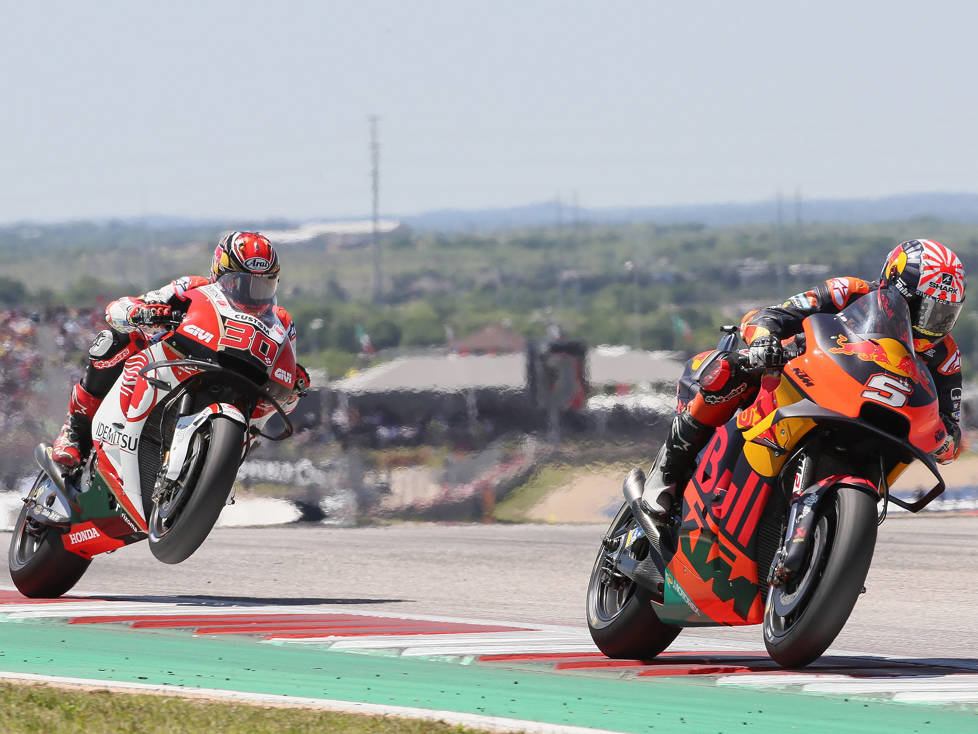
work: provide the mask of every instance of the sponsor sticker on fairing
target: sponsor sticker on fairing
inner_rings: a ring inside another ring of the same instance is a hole
[[[100,532],[93,527],[83,529],[68,534],[67,538],[70,545],[76,545],[87,541],[96,539],[100,537]]]
[[[293,377],[291,373],[281,368],[276,368],[274,375],[275,379],[279,380],[287,384],[291,384],[293,380]]]
[[[185,327],[185,332],[190,335],[195,337],[204,344],[208,344],[215,337],[212,333],[195,324],[192,324]]]
[[[134,453],[138,447],[139,437],[129,435],[112,426],[109,426],[101,422],[98,422],[93,433],[93,438],[98,441],[117,446],[127,451]]]

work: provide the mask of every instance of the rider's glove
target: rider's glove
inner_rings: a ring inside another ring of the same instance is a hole
[[[281,405],[284,412],[288,414],[292,413],[299,401],[301,397],[305,395],[310,385],[310,379],[307,370],[296,362],[296,374],[293,386],[292,392],[289,396]]]
[[[784,366],[784,354],[780,339],[773,335],[765,335],[755,339],[749,346],[749,359],[751,367],[759,367],[770,368]]]
[[[301,365],[296,362],[296,376],[294,384],[293,391],[300,397],[305,395],[311,383],[311,381],[307,370]]]
[[[170,306],[166,304],[150,303],[136,303],[129,309],[128,318],[129,323],[134,326],[147,325],[158,325],[169,321],[172,317],[172,310]]]
[[[933,453],[935,460],[942,464],[948,464],[955,460],[961,452],[961,431],[959,426],[956,422],[942,414],[947,431],[942,443]]]

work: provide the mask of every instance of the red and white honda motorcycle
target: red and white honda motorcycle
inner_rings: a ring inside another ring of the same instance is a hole
[[[230,503],[237,469],[258,435],[271,440],[285,439],[293,430],[281,403],[293,400],[297,366],[290,336],[270,304],[260,308],[250,296],[248,276],[229,272],[214,283],[185,292],[185,308],[171,316],[149,346],[128,359],[123,374],[113,386],[92,419],[93,450],[87,464],[63,477],[64,468],[52,461],[50,446],[41,443],[34,452],[41,470],[17,520],[8,555],[10,574],[17,588],[27,597],[57,597],[67,592],[82,576],[94,556],[147,538],[153,555],[165,563],[178,563],[189,557],[208,536],[225,504]],[[263,425],[277,412],[285,426],[278,436],[265,435]]]

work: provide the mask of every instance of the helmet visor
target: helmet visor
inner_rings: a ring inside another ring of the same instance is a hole
[[[916,320],[915,327],[918,332],[926,336],[934,338],[942,338],[950,333],[962,308],[963,302],[952,303],[947,301],[935,299],[927,296],[922,296],[920,305]]]
[[[253,314],[261,313],[272,308],[276,302],[275,296],[278,284],[278,275],[265,276],[248,273],[236,272],[226,272],[217,279],[218,284],[232,305],[240,310]]]

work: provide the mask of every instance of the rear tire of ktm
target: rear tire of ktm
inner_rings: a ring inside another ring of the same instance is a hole
[[[784,592],[771,587],[763,625],[764,641],[769,654],[781,666],[787,668],[802,668],[818,658],[835,639],[848,619],[861,592],[872,561],[877,535],[877,500],[867,492],[849,487],[839,487],[834,497],[826,497],[815,510],[821,515],[816,524],[828,529],[826,543],[818,558],[809,557],[808,566],[802,573],[813,573],[815,585],[791,616],[781,617],[774,612],[771,595]]]
[[[209,420],[210,435],[207,452],[198,478],[190,496],[165,534],[157,538],[152,532],[148,538],[151,551],[156,558],[164,563],[175,564],[184,561],[198,549],[211,531],[227,501],[240,464],[246,429],[241,424],[219,415]]]
[[[597,647],[610,658],[648,660],[653,659],[670,645],[681,631],[680,627],[662,622],[655,613],[648,591],[631,580],[627,580],[619,590],[611,589],[602,580],[602,568],[610,554],[602,545],[593,567],[587,593],[587,617],[590,634]],[[627,503],[622,506],[607,532],[607,538],[617,538],[621,544],[629,530],[637,524]]]
[[[58,598],[71,589],[86,571],[91,561],[68,551],[64,547],[61,532],[51,527],[44,527],[37,536],[26,533],[27,509],[26,504],[19,514],[11,540],[8,553],[8,565],[11,578],[19,592],[28,598]]]

